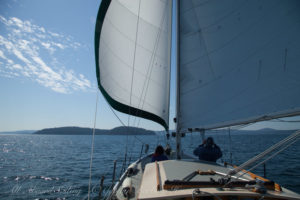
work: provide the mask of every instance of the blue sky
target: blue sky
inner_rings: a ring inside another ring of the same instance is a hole
[[[97,92],[98,92],[95,72],[94,49],[94,33],[95,23],[100,1],[94,0],[85,1],[81,0],[64,1],[58,0],[47,0],[43,1],[37,0],[2,0],[0,4],[0,90],[1,94],[0,103],[0,131],[25,130],[34,130],[53,127],[72,126],[93,127]],[[112,128],[121,125],[101,95],[99,95],[97,120],[96,127],[101,128]],[[160,125],[141,119],[138,126],[158,130],[163,129]],[[128,116],[117,112],[122,121],[127,124]],[[130,117],[130,125],[135,120]]]
[[[96,17],[100,1],[96,0],[85,1],[81,0],[64,1],[60,0],[1,0],[0,5],[0,119],[0,131],[25,130],[35,130],[54,127],[69,126],[93,127],[97,92],[98,92],[95,72],[94,49],[94,30]],[[101,128],[112,128],[121,125],[101,95],[99,95],[97,120],[96,127]],[[299,123],[288,124],[280,123],[261,123],[248,128],[252,129],[271,127],[282,129],[289,128],[300,128]],[[159,125],[142,119],[138,126],[145,128],[157,130],[164,129]],[[171,119],[175,113],[174,109],[175,96],[171,91]],[[128,118],[127,116],[117,112],[120,118],[127,124]],[[174,128],[172,121],[169,128]],[[172,78],[176,74],[173,69]],[[133,123],[133,117],[129,120]]]

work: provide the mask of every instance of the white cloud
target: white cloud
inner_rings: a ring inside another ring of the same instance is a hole
[[[22,66],[18,64],[15,64],[11,66],[15,69],[23,70],[22,69],[24,68]]]
[[[26,77],[30,77],[30,74],[26,71],[22,71],[22,74]]]
[[[45,33],[46,32],[44,28],[42,27],[39,28],[41,32]]]
[[[60,35],[56,33],[52,33],[54,32],[49,31],[49,34],[54,37],[60,37]]]
[[[7,59],[3,52],[0,50],[0,57],[3,59]]]
[[[12,49],[13,54],[22,61],[26,64],[30,65],[29,64],[31,63],[28,59],[24,57],[22,53],[15,47]]]
[[[2,63],[0,67],[0,76],[10,78],[18,77],[20,76],[36,82],[43,86],[51,89],[56,92],[63,93],[72,93],[72,91],[85,91],[92,88],[90,81],[82,74],[77,74],[72,70],[65,69],[64,59],[60,60],[56,57],[63,53],[62,50],[73,50],[82,46],[79,42],[74,41],[73,37],[59,33],[55,33],[47,30],[43,27],[35,25],[31,22],[27,20],[24,21],[16,17],[6,18],[0,15],[0,29],[6,28],[7,35],[0,35],[0,63]]]
[[[47,50],[48,49],[52,46],[50,45],[52,44],[43,42],[41,43],[43,47],[44,46]]]
[[[53,48],[51,44],[46,42],[42,42],[41,44],[45,49],[49,51],[50,54],[53,54],[55,52],[55,48],[54,47]]]
[[[60,49],[64,49],[65,47],[65,46],[59,43],[52,42],[54,43],[51,44],[60,48]]]

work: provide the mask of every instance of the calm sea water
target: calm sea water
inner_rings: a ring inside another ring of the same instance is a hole
[[[92,136],[81,136],[39,135],[0,135],[0,199],[87,199],[89,178],[89,168]],[[119,136],[95,136],[95,143],[92,172],[91,197],[97,200],[99,189],[99,183],[101,176],[105,176],[105,193],[111,184],[113,161],[117,159],[117,173],[119,176],[124,157],[127,140],[128,146],[128,151],[127,160],[133,161],[139,157],[142,145],[141,141],[150,145],[150,151],[153,151],[157,144],[165,144],[165,137],[159,136]],[[300,142],[298,142],[268,162],[266,166],[267,170],[267,178],[275,181],[283,186],[296,192],[300,193]],[[268,133],[256,134],[235,134],[234,131],[231,135],[233,159],[234,164],[240,164],[284,138],[288,134],[272,134]],[[229,161],[229,138],[227,133],[212,134],[216,142],[221,148],[223,152],[223,156],[222,161]],[[186,152],[191,154],[193,149],[199,145],[200,141],[199,133],[184,137],[183,141],[183,145]],[[262,166],[253,171],[262,176]],[[173,145],[174,141],[172,138],[171,142]]]

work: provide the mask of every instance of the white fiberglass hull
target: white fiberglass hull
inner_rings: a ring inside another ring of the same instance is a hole
[[[225,185],[220,184],[217,182],[233,168],[227,167],[212,163],[202,162],[185,156],[183,160],[172,160],[162,161],[155,163],[151,163],[151,154],[135,162],[135,164],[130,166],[123,175],[113,189],[108,199],[138,199],[142,200],[151,199],[192,199],[197,197],[197,199],[272,199],[300,199],[300,195],[281,187],[273,182],[254,175],[250,173],[240,172],[231,178],[232,183]],[[253,184],[253,182],[258,182],[265,183],[265,187],[258,184]],[[256,181],[256,179],[264,179],[260,181]],[[204,173],[199,174],[199,170]],[[129,192],[124,195],[124,191]],[[249,184],[244,184],[246,182]]]

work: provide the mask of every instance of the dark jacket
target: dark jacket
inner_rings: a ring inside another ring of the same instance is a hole
[[[152,162],[159,161],[168,160],[168,157],[166,155],[162,154],[163,155],[158,155],[154,154],[152,157]]]
[[[203,144],[196,148],[193,153],[195,153],[193,154],[199,156],[199,160],[209,161],[212,162],[216,162],[216,160],[222,157],[222,153],[219,147],[215,144],[211,145],[213,146],[209,146],[207,145]]]

